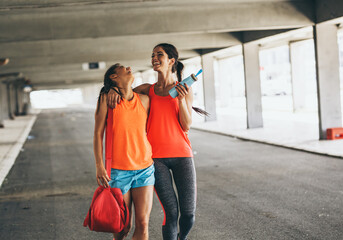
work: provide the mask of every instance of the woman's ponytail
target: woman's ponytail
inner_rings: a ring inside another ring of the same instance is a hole
[[[176,73],[178,81],[179,82],[183,81],[182,80],[182,74],[184,67],[183,63],[177,60],[175,64],[176,66]]]

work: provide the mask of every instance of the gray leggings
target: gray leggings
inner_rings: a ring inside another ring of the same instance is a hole
[[[179,230],[180,231],[179,236],[180,240],[185,240],[194,223],[196,206],[196,176],[193,158],[185,157],[180,158],[154,158],[155,172],[155,189],[165,214],[162,228],[163,240],[176,240],[178,235],[177,231],[178,209],[178,204],[180,209]],[[172,172],[175,184],[177,189],[178,199],[177,198],[173,186],[171,172]]]

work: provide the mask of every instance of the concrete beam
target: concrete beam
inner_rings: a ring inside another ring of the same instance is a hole
[[[293,42],[305,40],[313,38],[313,29],[311,25],[310,27],[306,27],[297,29],[279,30],[254,31],[242,32],[242,39],[243,43],[252,43],[259,44],[261,48],[268,48],[285,44],[288,44],[289,42]]]
[[[41,67],[40,71],[44,71],[45,67],[50,66],[64,65],[73,64],[79,63],[80,69],[82,64],[83,63],[103,61],[106,62],[126,62],[130,65],[135,62],[142,61],[145,63],[143,66],[151,66],[151,50],[142,50],[139,52],[131,52],[121,53],[109,52],[105,54],[90,55],[88,54],[62,55],[64,56],[28,57],[24,58],[16,57],[12,58],[12,65],[3,66],[0,72],[1,73],[15,69],[21,71],[25,74],[22,68]],[[199,55],[196,51],[190,50],[180,51],[180,58],[189,58],[194,57]]]
[[[275,30],[271,30],[253,31],[248,31],[242,32],[242,42],[245,43],[256,41],[270,37],[280,34],[288,32],[295,29],[279,29]]]
[[[168,33],[227,32],[247,30],[282,29],[297,28],[312,25],[314,20],[314,13],[312,1],[245,2],[241,3],[223,2],[209,2],[201,4],[195,4],[191,2],[175,3],[171,2],[164,4],[160,2],[152,3],[144,3],[135,5],[129,4],[111,4],[50,8],[21,9],[4,12],[0,15],[0,42],[27,41],[64,39],[96,38],[103,37]]]
[[[322,23],[322,22],[334,20],[338,18],[342,18],[343,17],[343,1],[339,0],[317,0],[315,1],[316,15],[316,23]],[[341,19],[338,21],[343,22],[343,20]]]
[[[143,52],[152,52],[152,48],[159,43],[163,42],[167,42],[176,46],[179,51],[186,50],[209,48],[221,48],[239,44],[241,43],[238,35],[229,33],[205,33],[203,34],[157,34],[145,35],[123,36],[113,37],[74,39],[53,40],[33,41],[18,42],[4,43],[0,44],[0,49],[1,55],[10,58],[20,58],[47,57],[56,56],[56,58],[65,56],[82,55],[95,56],[123,54],[130,52],[138,53]]]

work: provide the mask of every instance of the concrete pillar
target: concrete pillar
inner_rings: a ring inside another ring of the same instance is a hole
[[[289,44],[290,57],[291,67],[292,87],[293,107],[293,111],[295,112],[299,110],[304,108],[306,104],[306,78],[304,70],[304,62],[305,60],[303,56],[302,45],[303,47],[302,42],[295,42]]]
[[[340,86],[339,63],[339,51],[337,37],[337,29],[336,25],[326,24],[318,24],[314,26],[314,33],[315,51],[316,61],[317,79],[318,99],[319,129],[320,139],[326,139],[326,132],[327,128],[338,127],[342,125],[341,103],[340,94]]]
[[[216,103],[215,86],[214,65],[214,59],[213,55],[209,54],[205,54],[201,56],[201,61],[203,72],[203,79],[204,99],[204,103],[205,109],[210,115],[209,117],[205,116],[205,121],[211,121],[216,120]]]
[[[11,107],[13,119],[15,118],[16,114],[15,115],[16,109],[16,86],[12,83],[10,84],[11,88],[10,87],[11,91]]]
[[[261,86],[260,75],[259,52],[259,48],[258,44],[252,43],[243,44],[243,58],[244,62],[245,84],[246,99],[247,117],[247,128],[256,128],[263,127],[262,106]]]
[[[82,87],[82,91],[83,103],[95,108],[97,103],[98,98],[101,88],[104,85],[101,83],[97,84],[93,84]]]
[[[22,114],[25,115],[29,114],[31,110],[30,94],[29,92],[23,92],[23,107]]]
[[[8,115],[9,119],[14,119],[14,101],[13,92],[13,88],[12,83],[11,85],[8,81],[6,84],[7,100],[7,105]]]
[[[21,103],[20,86],[17,84],[16,84],[12,87],[14,87],[14,91],[15,103],[15,114],[16,116],[20,116],[21,114]]]
[[[4,126],[4,120],[7,119],[7,100],[6,87],[0,80],[0,128],[3,128]]]

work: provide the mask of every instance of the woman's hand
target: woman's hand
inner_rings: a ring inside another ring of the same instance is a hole
[[[97,182],[99,186],[102,186],[106,188],[109,187],[108,181],[109,182],[111,180],[107,174],[106,169],[105,170],[104,166],[100,166],[96,168],[96,172]]]
[[[118,90],[117,88],[117,91],[116,91],[112,89],[111,88],[107,95],[107,105],[112,108],[116,108],[117,104],[120,104],[121,100],[121,96],[117,93]]]
[[[185,82],[184,87],[182,84],[178,83],[175,88],[176,88],[177,93],[178,91],[178,96],[177,96],[179,101],[180,101],[184,99],[187,94],[188,96],[189,90],[189,88],[187,84]]]

